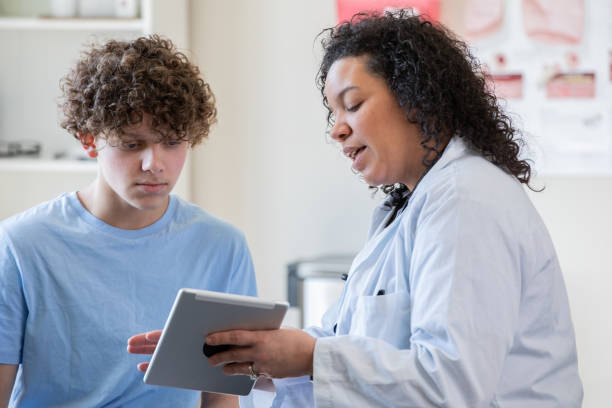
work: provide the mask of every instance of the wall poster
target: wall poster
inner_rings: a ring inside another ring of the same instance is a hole
[[[612,175],[612,23],[612,2],[590,0],[465,0],[463,28],[465,36],[475,54],[486,67],[488,74],[488,82],[494,89],[506,111],[523,131],[529,147],[526,157],[535,160],[535,173],[541,175]]]

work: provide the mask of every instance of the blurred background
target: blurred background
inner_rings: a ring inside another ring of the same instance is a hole
[[[150,33],[166,34],[197,64],[216,95],[219,117],[208,141],[193,151],[175,192],[244,230],[253,255],[261,297],[290,300],[303,308],[287,318],[295,325],[313,323],[342,287],[339,277],[365,240],[371,211],[380,201],[350,169],[350,164],[326,135],[326,115],[315,81],[320,55],[318,32],[335,24],[354,9],[410,6],[447,26],[466,39],[489,73],[490,83],[530,143],[527,155],[536,161],[535,187],[546,187],[542,193],[528,193],[547,224],[560,258],[568,290],[578,345],[581,374],[585,388],[584,407],[606,407],[612,357],[608,343],[612,338],[612,325],[607,314],[612,308],[612,263],[608,255],[612,240],[612,3],[608,0],[425,0],[403,1],[325,0],[295,1],[271,0],[139,0],[0,0],[0,220],[64,192],[82,188],[96,176],[96,163],[85,159],[78,143],[59,128],[56,105],[60,80],[88,43],[111,38],[131,38]]]

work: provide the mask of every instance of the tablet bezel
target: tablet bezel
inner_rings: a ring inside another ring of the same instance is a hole
[[[207,334],[215,332],[235,329],[258,330],[269,330],[279,328],[289,306],[287,302],[273,302],[254,297],[185,288],[179,290],[157,346],[143,380],[146,384],[182,388],[208,392],[237,395],[248,395],[255,382],[248,376],[227,376],[222,371],[222,367],[210,366],[203,351],[204,341]]]

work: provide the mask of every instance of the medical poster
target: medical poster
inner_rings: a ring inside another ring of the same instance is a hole
[[[338,22],[349,21],[354,14],[363,11],[381,11],[392,10],[402,8],[411,8],[414,14],[427,16],[427,20],[434,21],[439,20],[440,4],[439,0],[337,0]]]
[[[522,131],[528,144],[526,157],[535,160],[535,172],[539,175],[612,175],[612,1],[579,0],[464,0],[465,4],[462,26],[462,34],[471,46],[473,52],[485,67],[487,83],[500,99],[500,104]]]
[[[522,0],[522,20],[527,36],[532,39],[552,44],[578,44],[582,42],[585,17],[584,9],[585,5],[585,0]]]
[[[596,87],[595,76],[594,72],[583,73],[579,72],[572,73],[557,73],[547,81],[546,88],[546,94],[548,98],[595,98]]]
[[[472,39],[476,38],[485,37],[500,29],[503,21],[504,9],[504,0],[467,0],[463,9],[464,13],[465,26],[468,34]]]
[[[523,99],[523,75],[520,73],[515,73],[513,74],[490,74],[487,78],[487,84],[494,92],[498,97],[506,99]]]

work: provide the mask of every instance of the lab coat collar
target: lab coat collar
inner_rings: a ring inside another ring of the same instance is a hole
[[[386,220],[391,214],[390,208],[381,203],[374,212],[368,236],[368,240],[361,251],[359,252],[354,260],[349,273],[349,279],[351,279],[355,269],[362,269],[361,264],[370,258],[370,254],[376,252],[381,245],[385,245],[387,241],[386,237],[391,234],[394,234],[400,223],[396,220],[385,228]],[[429,180],[435,180],[438,172],[457,160],[463,157],[469,152],[465,141],[461,138],[455,135],[450,140],[440,158],[423,177],[416,187],[413,195],[417,194],[424,189],[426,190]],[[401,212],[396,218],[401,218]],[[403,194],[409,194],[408,191]],[[409,201],[408,206],[411,206]]]
[[[454,135],[450,140],[443,152],[440,158],[434,165],[427,174],[434,172],[439,170],[445,167],[449,164],[462,157],[466,155],[467,147],[466,142],[459,135]]]
[[[423,189],[423,185],[428,183],[428,180],[433,179],[435,174],[458,159],[465,156],[468,152],[468,148],[465,141],[461,137],[454,135],[450,140],[443,152],[439,160],[426,173],[417,185],[413,194]],[[383,203],[379,204],[373,215],[367,237],[371,238],[376,235],[385,228],[381,226],[386,224],[386,220],[391,216],[391,208],[386,204],[387,200],[386,198]],[[403,195],[411,194],[407,190]]]
[[[448,166],[457,160],[469,154],[469,149],[464,139],[457,135],[454,135],[450,140],[439,159],[426,173],[416,187],[414,193],[416,193],[424,188],[424,186],[428,184],[428,181],[435,178],[435,174]]]

